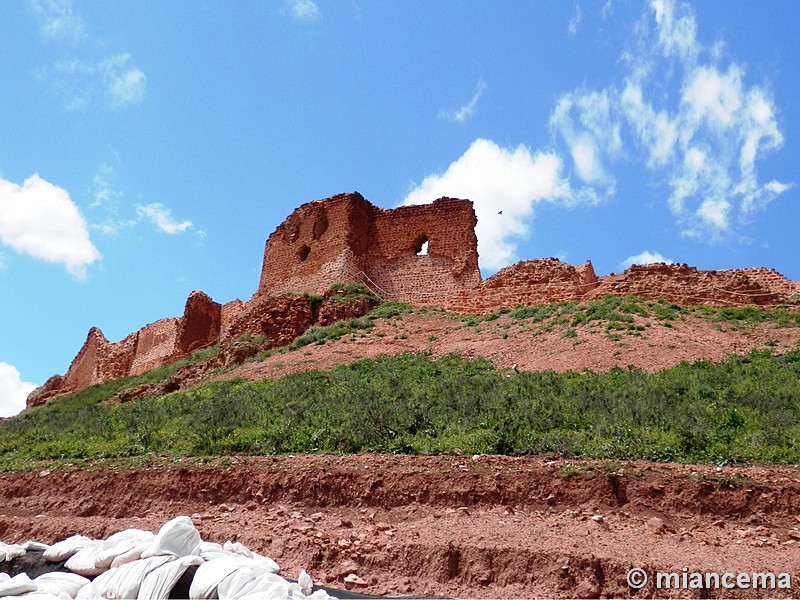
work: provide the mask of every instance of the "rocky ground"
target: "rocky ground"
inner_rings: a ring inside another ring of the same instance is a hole
[[[626,582],[626,572],[634,566],[653,571],[788,572],[795,589],[770,591],[709,590],[711,597],[800,596],[800,469],[793,467],[751,466],[708,466],[489,456],[402,456],[368,455],[219,458],[209,463],[157,461],[137,469],[107,463],[90,467],[0,474],[0,540],[17,543],[30,538],[51,543],[76,532],[100,538],[129,527],[155,529],[176,514],[190,514],[205,540],[236,540],[275,559],[290,578],[304,568],[320,583],[371,594],[422,595],[477,598],[710,596],[703,591],[632,590]]]

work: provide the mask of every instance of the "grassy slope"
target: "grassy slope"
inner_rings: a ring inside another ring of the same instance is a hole
[[[140,456],[149,453],[181,456],[236,453],[333,452],[440,452],[458,448],[469,453],[555,453],[603,458],[645,458],[659,460],[722,462],[744,460],[800,462],[800,349],[776,357],[766,350],[715,364],[704,362],[683,364],[651,374],[636,370],[615,369],[606,373],[500,372],[485,360],[468,360],[454,355],[435,361],[423,354],[407,354],[359,362],[328,372],[303,372],[272,381],[253,382],[241,380],[206,385],[190,391],[118,405],[101,404],[120,390],[169,376],[178,366],[172,365],[132,378],[90,387],[0,424],[0,467],[21,468],[38,459],[73,459]],[[748,325],[769,321],[778,326],[800,326],[800,314],[786,310],[688,308],[661,302],[611,297],[585,304],[565,303],[513,309],[508,316],[547,327],[560,326],[567,336],[572,328],[589,323],[602,325],[609,336],[639,334],[632,315],[651,317],[666,325],[689,314],[712,320]],[[375,319],[397,317],[411,307],[386,303],[362,318],[310,330],[283,352],[347,335],[367,333]],[[498,316],[456,317],[474,326]],[[210,349],[183,362],[203,360],[215,351]]]

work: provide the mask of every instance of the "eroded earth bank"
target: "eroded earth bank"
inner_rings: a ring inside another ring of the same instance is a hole
[[[345,456],[298,456],[221,458],[207,463],[160,459],[135,469],[115,463],[52,470],[10,472],[0,475],[0,540],[13,543],[32,539],[51,543],[77,533],[99,538],[129,527],[157,530],[168,519],[181,514],[190,515],[204,539],[214,541],[236,540],[277,560],[287,577],[295,577],[305,567],[317,582],[369,594],[496,598],[529,597],[765,597],[800,597],[800,469],[794,467],[686,465],[578,460],[544,457],[359,455]],[[651,584],[638,591],[627,586],[626,574],[632,566],[654,571],[791,573],[793,590],[655,590]]]

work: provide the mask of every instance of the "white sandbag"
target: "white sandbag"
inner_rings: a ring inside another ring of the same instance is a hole
[[[2,583],[11,579],[11,577],[9,574],[2,572],[0,572],[0,583]]]
[[[104,550],[104,542],[94,542],[82,548],[81,548],[66,561],[65,566],[69,570],[85,577],[94,577],[107,570],[107,566],[103,567],[98,566],[99,558]]]
[[[37,592],[44,592],[54,594],[64,593],[74,600],[81,588],[90,583],[90,580],[78,574],[65,572],[52,572],[43,574],[33,580],[37,587]]]
[[[142,541],[137,543],[128,550],[114,557],[110,565],[111,568],[115,568],[134,561],[139,560],[142,556],[142,554],[150,548],[152,542]]]
[[[102,550],[97,557],[96,566],[100,567],[109,568],[113,566],[119,566],[140,558],[143,552],[149,548],[152,542],[146,540],[142,541],[126,540],[122,540]]]
[[[300,586],[302,592],[307,596],[311,595],[313,588],[313,581],[310,575],[304,570],[302,570],[298,577],[298,581],[297,581]]]
[[[224,549],[222,545],[218,543],[214,542],[205,541],[201,541],[198,551],[200,553],[210,551],[210,552],[223,551]]]
[[[172,589],[188,568],[193,565],[198,566],[204,562],[199,556],[193,555],[177,558],[155,569],[146,575],[139,589],[138,598],[142,600],[151,600],[149,599],[165,600],[169,598]]]
[[[253,564],[251,560],[241,556],[234,556],[232,555],[207,561],[200,565],[196,572],[191,585],[189,595],[191,600],[203,600],[217,597],[217,590],[219,583],[231,574],[240,568],[244,567],[248,567],[252,568]]]
[[[83,548],[87,546],[95,543],[95,540],[82,535],[74,535],[51,546],[43,552],[43,557],[46,561],[55,562],[66,560]]]
[[[23,546],[15,544],[7,544],[0,541],[0,562],[9,561],[15,558],[23,556],[26,554],[26,550]]]
[[[156,535],[149,531],[133,528],[124,530],[120,531],[109,536],[105,541],[111,544],[115,544],[119,542],[126,542],[130,541],[132,542],[153,541]]]
[[[201,541],[200,535],[188,516],[179,516],[169,521],[163,525],[149,549],[142,554],[142,558],[165,554],[170,554],[176,556],[185,556],[197,554]]]
[[[109,598],[130,599],[137,598],[141,584],[148,573],[175,559],[173,555],[161,555],[128,563],[120,567],[111,569],[101,574],[90,584],[81,588],[77,596],[79,600],[88,600],[98,598]]]
[[[329,595],[326,591],[322,589],[318,589],[311,594],[307,596],[310,600],[335,600],[335,597]]]
[[[23,598],[26,600],[73,600],[67,594],[62,592],[56,593],[37,591],[14,597],[13,600],[17,600],[19,598]],[[6,600],[6,598],[1,599]]]
[[[257,567],[249,566],[242,566],[220,582],[218,586],[218,600],[233,600],[268,589],[282,590],[280,597],[284,596],[287,589],[292,586],[296,586],[296,591],[299,595],[303,596],[298,584],[289,582],[280,576]]]
[[[50,547],[50,545],[35,541],[29,540],[22,544],[26,551],[38,551],[42,552]]]
[[[18,596],[29,592],[33,592],[37,589],[36,584],[31,581],[27,574],[22,573],[0,583],[0,598],[7,596]]]
[[[272,559],[252,551],[241,543],[237,542],[226,541],[223,547],[223,549],[233,554],[237,554],[251,559],[259,566],[272,573],[280,573],[280,566]]]
[[[198,554],[204,561],[208,561],[225,557],[230,557],[231,553],[223,549],[223,545],[213,542],[208,542],[202,541],[198,550]]]

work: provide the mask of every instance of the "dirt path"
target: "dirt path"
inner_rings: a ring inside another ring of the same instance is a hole
[[[305,567],[318,582],[375,594],[434,594],[459,597],[503,598],[522,597],[616,597],[687,596],[685,592],[645,589],[635,594],[626,583],[626,572],[635,565],[652,571],[789,572],[794,590],[760,591],[710,590],[710,597],[800,596],[800,468],[752,466],[725,467],[533,458],[447,456],[427,457],[368,455],[225,458],[201,465],[180,461],[132,470],[107,464],[89,469],[5,473],[0,476],[0,539],[9,543],[33,539],[52,542],[77,532],[101,538],[127,527],[155,529],[176,514],[190,514],[205,540],[237,540],[276,559],[287,576],[295,576]],[[356,584],[345,583],[344,577],[356,573]],[[696,589],[690,596],[708,597]]]

